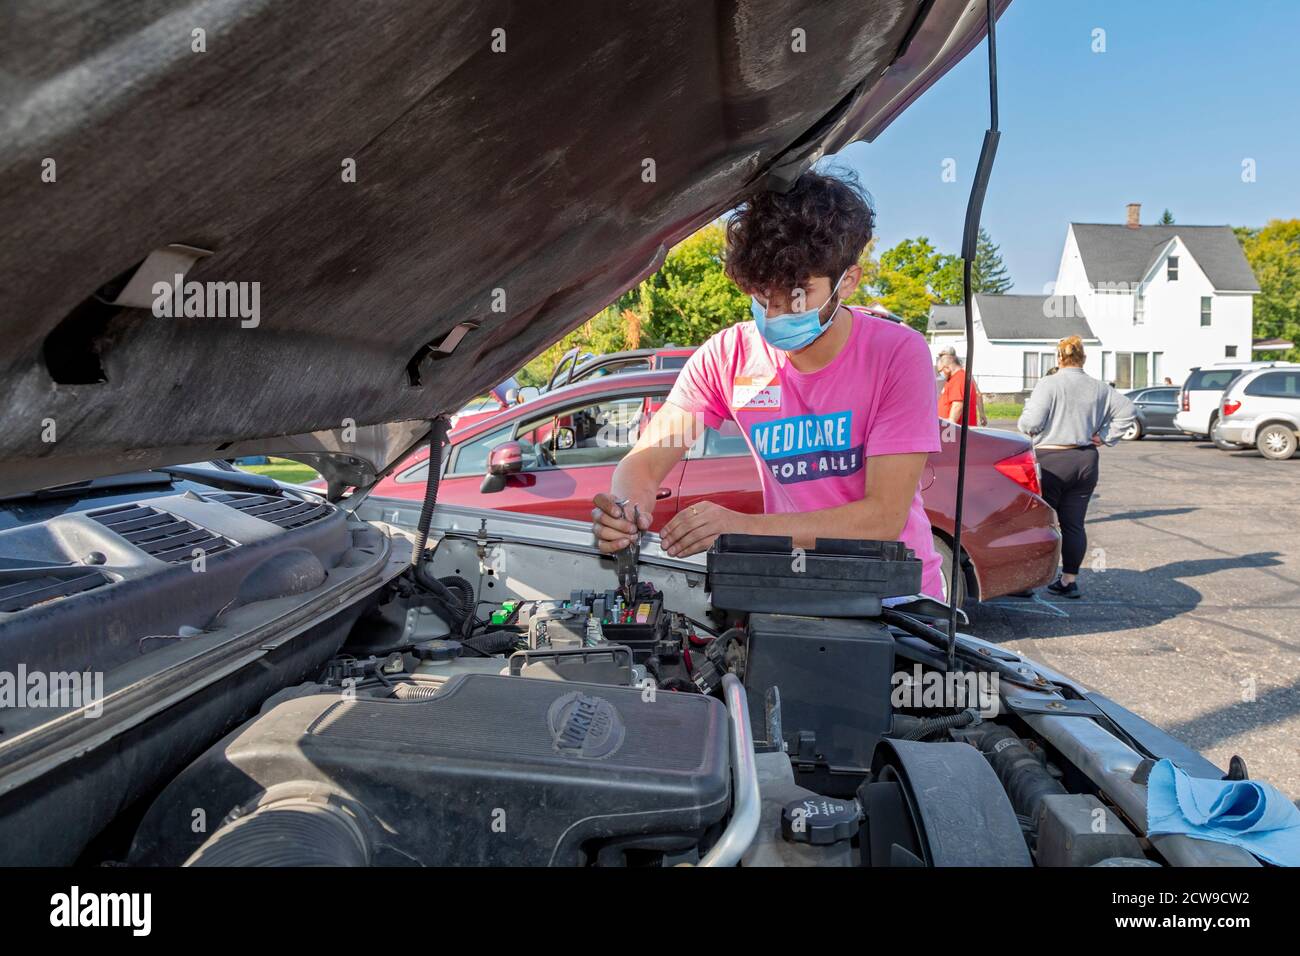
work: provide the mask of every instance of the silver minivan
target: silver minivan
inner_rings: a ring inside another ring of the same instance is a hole
[[[1275,460],[1290,459],[1300,446],[1300,364],[1249,370],[1233,380],[1224,391],[1220,402],[1219,415],[1211,436],[1218,442],[1234,443],[1243,447],[1254,445],[1264,457]]]
[[[1219,418],[1224,390],[1238,376],[1251,371],[1284,363],[1269,361],[1251,362],[1224,362],[1193,368],[1180,390],[1178,399],[1180,408],[1174,417],[1174,425],[1183,432],[1197,438],[1210,438],[1223,450],[1231,450],[1237,446],[1214,439],[1214,431]]]

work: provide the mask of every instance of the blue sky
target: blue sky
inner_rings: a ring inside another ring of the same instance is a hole
[[[997,24],[1001,141],[982,220],[1001,249],[1019,293],[1038,293],[1054,279],[1068,222],[1123,222],[1126,202],[1142,202],[1142,222],[1153,223],[1166,206],[1182,224],[1261,225],[1270,218],[1300,218],[1300,3],[1296,0],[1015,0]],[[877,203],[879,250],[909,236],[926,235],[944,251],[957,252],[972,172],[988,117],[986,48],[982,45],[927,92],[873,143],[850,144],[836,159],[854,168]],[[956,159],[957,182],[942,182],[941,163]],[[1242,159],[1255,159],[1257,181],[1242,182]],[[1106,53],[1092,52],[1095,28],[1105,29]]]

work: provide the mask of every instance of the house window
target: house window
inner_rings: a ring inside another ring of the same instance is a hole
[[[1114,376],[1114,356],[1112,352],[1106,351],[1102,353],[1102,380],[1108,383],[1112,381]]]
[[[1144,323],[1145,313],[1144,297],[1140,291],[1135,293],[1133,301],[1134,305],[1133,320],[1133,325],[1140,325]]]
[[[1169,256],[1167,260],[1167,281],[1178,281],[1178,256]]]
[[[1225,347],[1225,358],[1237,358],[1237,345],[1229,345]]]
[[[1112,369],[1109,360],[1110,353],[1103,353],[1103,379],[1121,390],[1143,388],[1158,382],[1162,353],[1128,352],[1116,352],[1112,379],[1111,375]]]
[[[1039,353],[1025,352],[1023,356],[1023,389],[1027,391],[1033,389],[1040,377]]]
[[[1200,323],[1201,327],[1209,327],[1211,323],[1212,297],[1204,296],[1200,300],[1201,305],[1200,318]]]
[[[1152,365],[1151,378],[1153,384],[1163,384],[1163,353],[1159,352],[1152,352]]]
[[[1117,389],[1126,390],[1134,387],[1133,376],[1133,354],[1126,352],[1116,352],[1117,367],[1114,384]]]

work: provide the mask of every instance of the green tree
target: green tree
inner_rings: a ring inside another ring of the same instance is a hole
[[[926,236],[903,240],[882,254],[864,301],[878,301],[920,330],[925,330],[930,308],[935,303],[960,304],[963,300],[963,261],[959,256],[939,250]],[[1012,287],[1013,282],[996,244],[982,227],[978,235],[976,260],[972,268],[972,286],[974,293],[1003,294]]]
[[[878,303],[891,312],[901,317],[912,327],[923,333],[927,325],[929,312],[935,300],[922,279],[897,271],[882,268],[874,288],[876,294],[869,299],[869,303]]]
[[[670,343],[677,345],[699,345],[714,333],[747,317],[749,299],[724,273],[725,228],[719,221],[703,228],[673,248],[658,271],[620,298],[617,303],[620,314],[631,312],[640,319],[640,347],[657,347]]]
[[[1157,222],[1162,225],[1171,225],[1175,224],[1175,220],[1170,210],[1166,208]]]
[[[701,229],[670,250],[661,269],[624,294],[610,306],[537,356],[518,375],[522,384],[545,385],[556,363],[568,350],[576,347],[596,355],[636,348],[702,344],[711,334],[748,316],[749,298],[726,277],[723,267],[725,228],[717,221]]]
[[[1287,220],[1273,219],[1260,229],[1238,227],[1234,230],[1260,286],[1260,291],[1254,298],[1253,335],[1259,338],[1282,338],[1300,345],[1300,218]],[[1300,348],[1293,348],[1284,355],[1289,360],[1300,361]]]
[[[978,234],[976,257],[972,270],[972,286],[975,294],[1003,294],[1009,291],[1014,284],[1007,268],[1000,255],[1000,247],[994,243],[985,229],[981,227]],[[962,301],[960,295],[956,301]]]
[[[902,317],[912,327],[924,331],[931,305],[940,298],[931,290],[931,281],[944,273],[949,257],[939,252],[926,236],[905,239],[881,254],[878,263],[872,259],[873,246],[868,246],[859,262],[863,269],[863,284],[849,300],[850,304],[877,304]]]
[[[548,383],[555,366],[567,351],[575,347],[584,352],[599,354],[621,351],[630,347],[627,338],[627,322],[614,306],[610,306],[575,330],[547,348],[521,369],[517,376],[521,385],[543,386]]]
[[[972,269],[971,283],[974,294],[1003,294],[1009,291],[1014,284],[1000,253],[1000,248],[982,226],[977,235],[976,257]],[[964,262],[958,255],[945,257],[939,273],[929,283],[941,302],[948,304],[960,304],[963,300],[963,272]]]
[[[960,300],[960,260],[953,255],[939,251],[927,237],[921,236],[914,239],[904,239],[880,255],[880,271],[882,276],[889,275],[884,281],[897,282],[896,276],[903,276],[917,281],[931,292],[938,301],[945,302]]]

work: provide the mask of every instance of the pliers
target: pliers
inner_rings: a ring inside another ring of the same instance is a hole
[[[616,572],[620,591],[626,604],[630,606],[635,602],[638,588],[640,543],[639,508],[633,503],[631,519],[634,529],[630,543],[615,554]],[[619,517],[624,520],[629,520],[627,509],[630,499],[622,497],[614,502],[619,508]]]

